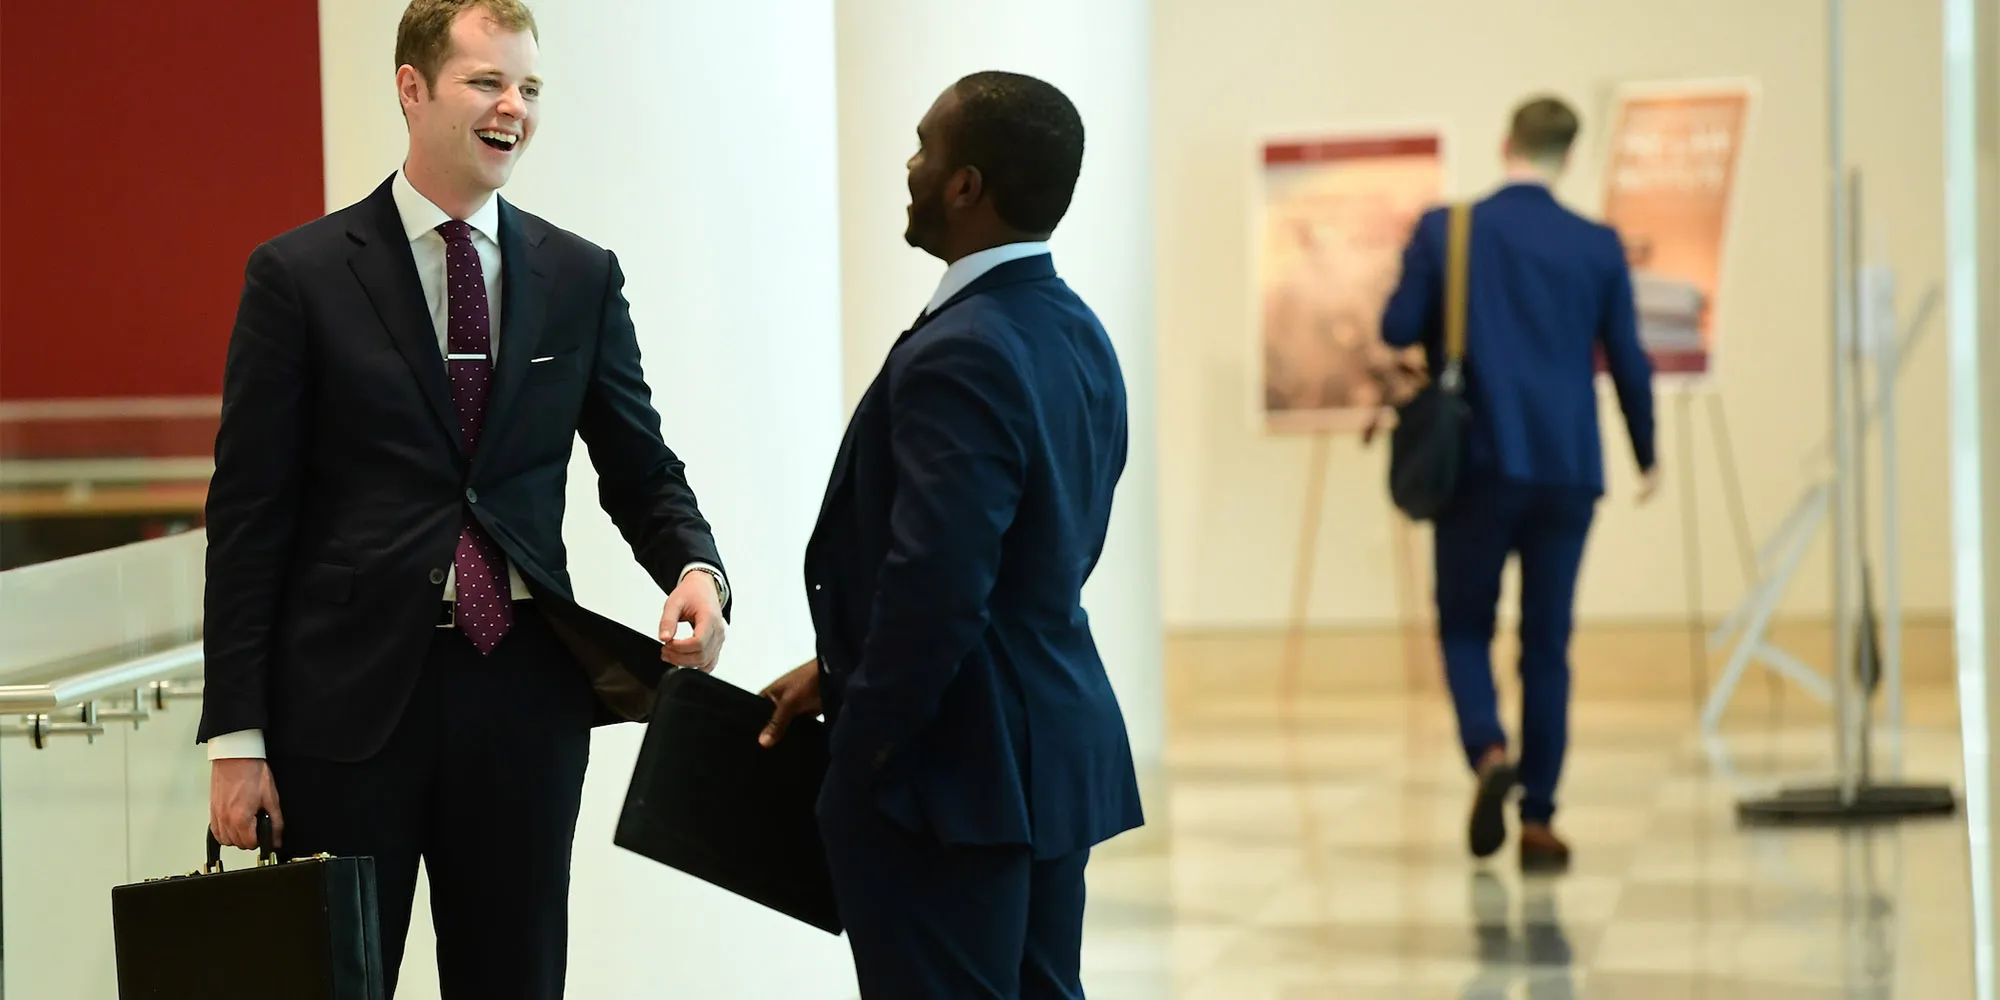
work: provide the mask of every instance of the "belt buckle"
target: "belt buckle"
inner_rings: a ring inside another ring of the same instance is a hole
[[[435,628],[444,629],[450,629],[455,628],[456,606],[456,601],[446,601],[444,605],[442,620],[436,624]]]

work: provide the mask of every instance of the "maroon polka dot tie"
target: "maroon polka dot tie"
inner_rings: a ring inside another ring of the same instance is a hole
[[[436,227],[446,243],[446,293],[448,297],[447,370],[468,456],[476,453],[492,374],[490,313],[482,266],[472,239],[472,228],[463,221],[453,220]],[[513,609],[504,553],[467,509],[455,557],[456,625],[482,654],[490,654],[513,624]]]

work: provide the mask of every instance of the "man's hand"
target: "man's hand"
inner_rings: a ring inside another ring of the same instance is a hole
[[[1383,408],[1375,408],[1363,428],[1360,440],[1362,445],[1366,447],[1370,445],[1379,432],[1387,411]]]
[[[274,850],[282,844],[284,825],[274,781],[267,762],[258,758],[226,758],[213,761],[211,771],[210,827],[221,844],[247,850],[257,850],[256,817],[260,810],[268,813],[271,820]]]
[[[717,663],[727,628],[722,616],[717,581],[707,571],[697,570],[686,574],[666,600],[660,625],[659,638],[663,644],[662,659],[677,666],[698,668],[711,673]],[[676,638],[681,622],[689,623],[692,635],[686,639]]]
[[[760,695],[774,701],[774,712],[771,720],[760,734],[759,744],[767,748],[774,746],[780,741],[793,719],[802,716],[818,716],[823,709],[819,686],[819,664],[816,658],[790,671],[767,687]]]
[[[1656,494],[1660,483],[1660,468],[1656,465],[1651,469],[1644,471],[1641,475],[1641,480],[1637,495],[1637,504],[1644,505],[1651,501]]]
[[[1373,407],[1369,418],[1363,428],[1360,440],[1364,447],[1369,446],[1381,431],[1386,420],[1394,409],[1410,402],[1428,383],[1427,363],[1421,348],[1410,348],[1391,353],[1384,359],[1371,364],[1371,375],[1379,390],[1381,405]]]

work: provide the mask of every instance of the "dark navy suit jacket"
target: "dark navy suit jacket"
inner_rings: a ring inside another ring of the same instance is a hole
[[[512,561],[597,687],[601,722],[646,719],[665,664],[628,654],[647,638],[576,607],[562,531],[573,447],[580,435],[599,474],[600,500],[647,571],[669,591],[689,561],[715,562],[718,549],[678,459],[662,441],[615,255],[502,200],[503,309],[496,369],[476,454],[465,447],[446,367],[392,188],[393,176],[365,200],[274,238],[252,252],[224,370],[222,413],[207,504],[205,691],[198,740],[261,727],[271,752],[348,762],[372,757],[392,737],[436,634],[444,582],[469,513]]]
[[[1648,471],[1655,460],[1651,367],[1638,339],[1630,274],[1621,242],[1614,231],[1568,211],[1540,184],[1507,185],[1474,207],[1469,258],[1465,396],[1473,414],[1467,442],[1467,463],[1475,474],[1516,483],[1604,490],[1604,479],[1595,382],[1595,351],[1602,349],[1626,421],[1636,462]],[[1432,372],[1441,371],[1448,212],[1439,208],[1422,217],[1404,254],[1401,280],[1384,311],[1381,336],[1391,346],[1425,345]]]
[[[1001,264],[921,320],[898,341],[850,420],[804,563],[835,763],[828,779],[860,781],[890,818],[949,844],[1028,845],[1039,859],[1079,851],[1143,823],[1127,730],[1079,599],[1100,555],[1127,446],[1126,398],[1120,367],[1102,325],[1043,255]]]

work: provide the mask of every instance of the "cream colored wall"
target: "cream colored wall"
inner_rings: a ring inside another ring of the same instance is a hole
[[[1576,102],[1586,118],[1575,169],[1559,194],[1586,214],[1596,210],[1611,91],[1620,81],[1751,76],[1762,97],[1741,178],[1722,309],[1724,366],[1715,386],[1728,419],[1751,528],[1760,539],[1774,528],[1811,480],[1802,458],[1828,431],[1827,199],[1824,5],[1816,0],[1689,0],[1676,4],[1594,0],[1351,0],[1336,4],[1315,0],[1158,0],[1155,10],[1155,149],[1163,558],[1167,625],[1182,628],[1268,627],[1285,621],[1299,540],[1310,444],[1303,438],[1266,438],[1249,425],[1247,195],[1253,141],[1264,129],[1433,120],[1449,127],[1448,195],[1478,194],[1499,181],[1498,151],[1511,107],[1529,92],[1552,90]],[[1870,172],[1871,214],[1900,273],[1907,305],[1942,272],[1939,13],[1933,0],[1850,0],[1849,151]],[[1733,605],[1745,589],[1702,398],[1658,400],[1666,495],[1647,509],[1634,509],[1631,453],[1609,393],[1603,395],[1609,489],[1586,562],[1578,612],[1591,620],[1684,618],[1688,605],[1680,489],[1696,480],[1704,602],[1712,614]],[[1333,446],[1310,614],[1315,625],[1378,625],[1398,616],[1392,524],[1383,486],[1385,454],[1340,438]],[[1950,606],[1943,336],[1933,329],[1901,384],[1906,608],[1941,613]],[[1824,612],[1832,584],[1817,552],[1790,591],[1785,613]],[[1678,431],[1684,405],[1692,432],[1692,469]]]

